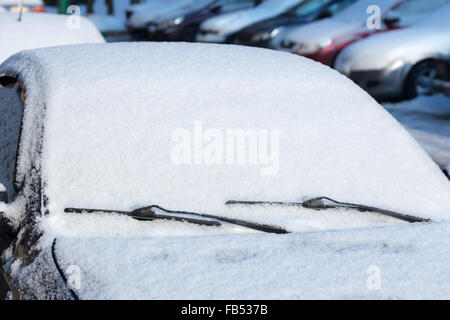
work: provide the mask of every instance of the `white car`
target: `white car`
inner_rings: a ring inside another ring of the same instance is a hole
[[[450,54],[450,5],[440,7],[406,28],[377,34],[365,39],[360,40],[344,49],[337,57],[335,64],[335,68],[350,78],[375,97],[382,99],[401,98],[412,98],[421,94],[431,94],[433,90],[433,82],[436,75],[436,69],[433,61],[437,58]],[[428,0],[428,4],[434,1]],[[440,0],[433,2],[445,2]],[[382,56],[378,52],[383,52]]]
[[[366,25],[366,21],[369,17],[367,10],[370,5],[377,5],[382,13],[393,5],[399,2],[399,0],[360,0],[338,13],[333,17],[313,22],[309,24],[296,27],[292,27],[284,31],[277,39],[273,41],[274,49],[291,52],[301,45],[302,49],[298,54],[307,55],[316,52],[330,45],[335,38],[341,38],[347,34],[351,35],[365,31],[369,31]]]
[[[125,24],[129,31],[134,35],[146,35],[148,31],[148,28],[157,23],[175,15],[181,15],[186,12],[206,5],[211,0],[155,0],[132,5],[126,10],[126,20]]]
[[[4,61],[7,57],[22,50],[61,45],[88,43],[101,43],[105,42],[104,38],[95,26],[87,19],[83,17],[77,17],[75,21],[70,16],[44,13],[24,13],[20,22],[18,20],[18,14],[9,12],[0,12],[0,62]]]
[[[201,24],[196,40],[200,42],[227,43],[232,43],[237,33],[244,28],[260,21],[274,17],[297,5],[304,0],[263,0],[260,4],[255,7],[221,15],[208,19]]]
[[[0,66],[0,181],[2,193],[0,229],[3,248],[2,269],[11,290],[10,298],[67,299],[227,299],[368,298],[448,298],[449,228],[450,184],[440,170],[401,125],[392,118],[375,100],[340,73],[313,61],[277,51],[229,45],[174,43],[122,43],[66,46],[25,51],[12,56]],[[376,263],[389,278],[375,294],[366,287],[366,269]],[[75,273],[79,281],[69,276]]]

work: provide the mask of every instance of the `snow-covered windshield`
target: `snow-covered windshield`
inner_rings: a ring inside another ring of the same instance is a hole
[[[298,229],[305,225],[292,223],[303,217],[297,210],[225,205],[228,200],[299,201],[316,196],[327,196],[335,200],[363,204],[427,218],[446,215],[450,210],[450,195],[448,182],[439,170],[401,126],[395,121],[366,93],[342,75],[308,59],[273,51],[236,46],[170,43],[130,43],[122,44],[88,45],[50,48],[17,55],[0,68],[0,73],[6,70],[21,70],[23,77],[42,77],[38,85],[31,81],[27,92],[29,101],[45,99],[46,111],[41,168],[50,212],[62,212],[66,208],[101,208],[127,211],[153,204],[169,209],[236,217],[256,222]],[[42,109],[38,103],[26,116],[23,139],[35,139],[36,123]],[[18,163],[19,178],[29,171],[27,157],[23,156]]]

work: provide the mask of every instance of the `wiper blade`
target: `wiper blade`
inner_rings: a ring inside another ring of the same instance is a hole
[[[169,210],[157,205],[151,205],[151,206],[139,208],[132,211],[106,210],[102,209],[67,208],[64,211],[68,213],[92,213],[96,212],[109,213],[114,213],[126,215],[137,220],[155,220],[160,219],[169,220],[173,220],[209,226],[219,226],[223,225],[219,221],[237,225],[256,230],[268,233],[285,234],[290,232],[282,228],[275,226],[260,224],[242,220],[207,214],[193,212],[173,210]],[[186,217],[186,215],[200,217],[206,219],[201,219]],[[157,213],[156,210],[160,210],[164,213],[162,214]]]
[[[99,209],[73,208],[66,208],[64,211],[68,213],[93,213],[97,212],[106,213],[115,213],[119,214],[126,215],[134,219],[142,221],[165,220],[172,220],[191,223],[208,226],[219,226],[222,224],[217,221],[184,217],[168,215],[162,215],[158,214],[153,210],[149,207],[145,207],[130,211],[111,210]]]
[[[310,209],[321,210],[336,208],[352,209],[357,210],[363,212],[371,212],[378,213],[392,217],[409,222],[431,222],[431,219],[428,219],[387,210],[369,206],[351,203],[344,202],[340,202],[327,197],[318,197],[316,198],[309,199],[303,202],[283,202],[261,201],[241,201],[231,200],[226,202],[227,205],[268,205],[285,206],[302,207]]]

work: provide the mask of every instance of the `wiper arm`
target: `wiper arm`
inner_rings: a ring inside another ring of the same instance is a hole
[[[351,203],[344,202],[340,202],[327,197],[319,197],[315,198],[309,199],[303,202],[282,202],[260,201],[241,201],[231,200],[226,202],[227,205],[235,205],[239,204],[244,205],[268,205],[285,206],[302,207],[310,209],[321,210],[336,208],[352,209],[364,212],[373,212],[378,213],[392,217],[409,222],[431,222],[431,219],[428,219],[414,216],[391,211],[374,207],[363,205]]]
[[[256,230],[268,233],[285,234],[290,232],[280,227],[255,223],[247,221],[218,216],[207,214],[193,212],[173,210],[169,210],[157,205],[151,205],[151,206],[139,208],[132,211],[106,210],[102,209],[66,208],[64,211],[68,213],[92,213],[96,212],[109,213],[114,213],[126,215],[137,220],[148,220],[150,221],[159,219],[168,220],[174,220],[208,226],[218,226],[222,225],[219,221],[237,225]],[[184,216],[183,215],[195,216],[213,220],[198,219]],[[156,210],[160,210],[164,213],[162,214],[157,213]]]

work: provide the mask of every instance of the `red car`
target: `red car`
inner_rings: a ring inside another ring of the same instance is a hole
[[[334,64],[336,58],[340,51],[351,44],[361,39],[366,38],[372,35],[399,29],[406,28],[424,15],[444,5],[446,1],[436,0],[401,0],[393,5],[384,13],[384,17],[381,29],[368,30],[363,32],[350,32],[338,38],[332,39],[329,44],[312,53],[308,52],[304,52],[302,43],[293,49],[293,53],[307,57],[332,67]],[[367,28],[363,25],[360,31]]]

